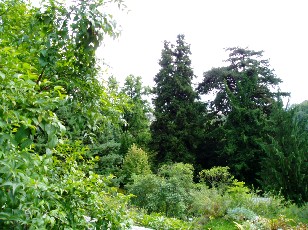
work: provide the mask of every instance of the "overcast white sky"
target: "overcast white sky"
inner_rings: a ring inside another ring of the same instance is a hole
[[[282,90],[291,92],[291,103],[299,103],[308,99],[308,73],[307,69],[308,39],[307,25],[308,21],[308,1],[302,0],[199,0],[124,0],[130,12],[115,13],[116,19],[123,29],[120,38],[114,41],[107,40],[105,46],[99,50],[99,54],[111,67],[109,71],[121,82],[129,73],[142,77],[145,84],[153,86],[153,78],[159,70],[158,61],[160,57],[164,39],[173,42],[178,34],[185,34],[186,40],[191,45],[192,57],[192,65],[195,73],[198,77],[197,82],[201,81],[203,72],[223,65],[222,61],[228,57],[222,48],[237,46],[246,47],[255,50],[265,50],[264,57],[270,59],[270,63],[275,72],[284,82],[281,86]]]

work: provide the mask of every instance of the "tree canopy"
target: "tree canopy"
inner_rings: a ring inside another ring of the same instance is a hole
[[[158,162],[174,161],[175,162],[194,162],[195,156],[195,151],[197,143],[197,137],[200,133],[200,127],[198,123],[200,119],[198,118],[201,105],[197,102],[198,96],[192,86],[192,81],[194,76],[189,55],[191,54],[189,45],[184,41],[184,35],[178,35],[175,46],[166,41],[164,43],[164,48],[162,51],[162,56],[159,62],[161,69],[154,79],[156,84],[153,90],[154,96],[153,102],[154,106],[154,112],[155,120],[151,123],[152,141],[153,150],[157,151],[157,158]]]

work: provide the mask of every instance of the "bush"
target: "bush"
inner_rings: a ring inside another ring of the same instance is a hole
[[[218,166],[210,169],[205,169],[200,172],[199,173],[199,178],[201,183],[205,183],[209,186],[215,187],[220,186],[226,186],[230,184],[233,181],[234,177],[230,174],[229,169],[231,168],[227,167],[224,167]]]
[[[223,217],[226,213],[227,210],[230,206],[232,201],[231,201],[229,196],[216,188],[211,188],[210,190],[207,186],[200,184],[196,186],[196,188],[191,192],[192,198],[192,202],[189,210],[192,215],[197,216],[201,216],[207,219]]]
[[[137,209],[139,210],[133,210],[132,215],[132,219],[133,217],[134,224],[138,225],[155,229],[168,230],[173,230],[177,229],[178,230],[182,230],[197,229],[194,225],[193,227],[193,222],[189,222],[174,218],[170,218],[166,217],[161,214],[157,213],[146,214],[143,210]]]
[[[147,153],[140,148],[139,148],[134,144],[133,144],[128,151],[125,157],[124,158],[123,165],[123,169],[124,183],[126,184],[132,181],[132,176],[135,175],[146,175],[151,173],[151,171],[148,159]]]
[[[159,212],[164,214],[169,217],[174,217],[185,218],[185,213],[191,200],[190,190],[193,184],[192,177],[193,179],[193,167],[188,164],[178,163],[171,165],[163,165],[159,170],[158,175],[151,174],[145,175],[137,175],[133,176],[133,183],[128,185],[127,186],[129,192],[136,196],[132,198],[132,203],[140,207],[145,209],[149,212]]]
[[[291,218],[297,221],[298,222],[303,222],[308,224],[308,203],[303,204],[305,205],[300,206],[300,207],[294,204],[291,204],[286,207],[283,213],[285,215],[289,218]]]
[[[248,209],[241,207],[235,207],[237,208],[229,209],[228,208],[227,213],[226,217],[233,220],[237,221],[254,220],[257,218],[257,215],[252,211]]]
[[[26,151],[26,149],[22,152],[15,151],[6,153],[6,157],[0,160],[0,165],[4,171],[1,171],[0,190],[0,202],[1,208],[0,219],[0,223],[3,228],[30,229],[63,229],[67,228],[78,229],[100,228],[107,229],[128,229],[130,225],[130,221],[126,212],[129,197],[117,193],[116,189],[109,187],[110,182],[110,178],[95,174],[93,170],[98,159],[87,159],[87,148],[82,145],[78,142],[73,143],[65,142],[64,144],[58,145],[53,154],[47,154],[42,156]],[[92,220],[91,222],[87,221],[86,217]]]
[[[114,186],[119,187],[120,185],[124,180],[124,177],[121,168],[123,162],[123,158],[121,155],[113,153],[110,154],[106,155],[105,155],[101,157],[98,163],[99,165],[98,173],[103,175],[108,176],[110,175],[115,176],[111,179],[113,187]]]
[[[130,225],[130,221],[127,212],[127,205],[129,197],[118,193],[116,188],[110,187],[112,176],[108,177],[94,173],[95,166],[99,160],[98,158],[87,158],[87,148],[83,146],[80,142],[67,143],[57,146],[53,159],[53,169],[50,182],[54,182],[55,190],[60,194],[56,209],[53,213],[54,218],[60,220],[57,229],[68,227],[75,229],[91,228],[114,229],[128,229]]]
[[[251,198],[246,200],[242,202],[242,206],[243,206],[253,211],[259,215],[264,217],[271,218],[276,216],[280,213],[284,212],[284,209],[289,205],[282,196],[268,194],[264,194],[263,197],[258,196],[252,193]]]

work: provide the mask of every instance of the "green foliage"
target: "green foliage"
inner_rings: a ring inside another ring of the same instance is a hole
[[[27,4],[23,1],[14,0],[1,3],[5,12],[1,16],[1,44],[4,48],[3,51],[16,53],[14,59],[7,58],[3,55],[1,61],[7,71],[18,70],[17,74],[23,71],[33,83],[35,90],[42,93],[55,89],[55,95],[61,96],[65,92],[67,99],[52,110],[59,118],[68,130],[67,137],[74,140],[83,140],[86,145],[95,144],[97,153],[101,151],[101,144],[105,144],[111,140],[119,139],[121,111],[117,105],[114,98],[107,94],[106,89],[97,78],[100,69],[96,66],[95,50],[105,35],[116,36],[117,34],[112,16],[99,10],[107,5],[105,1],[77,1],[72,4],[66,4],[62,1],[56,1],[43,0],[39,9]]]
[[[192,166],[188,164],[178,163],[179,164],[167,165],[163,165],[159,170],[158,175],[151,174],[135,176],[133,178],[133,183],[127,186],[129,192],[136,196],[132,198],[132,203],[140,207],[145,209],[149,212],[160,212],[169,217],[178,217],[183,218],[190,202],[190,190],[193,184],[192,178],[193,176]]]
[[[300,206],[300,207],[295,204],[290,204],[286,206],[282,214],[283,214],[287,217],[293,219],[297,222],[302,222],[308,224],[308,203],[303,204],[305,205]]]
[[[227,220],[223,219],[212,219],[207,223],[205,224],[203,229],[210,229],[229,230],[235,230],[237,229],[234,223],[231,222]]]
[[[205,169],[199,172],[199,179],[201,183],[206,183],[212,187],[219,186],[217,187],[226,186],[232,182],[234,178],[230,173],[229,171],[229,167],[225,166],[227,167],[215,166],[217,167],[213,167],[210,169]]]
[[[227,211],[227,218],[231,219],[235,221],[253,220],[255,220],[257,217],[257,215],[252,211],[248,209],[241,207],[235,207],[237,208],[229,209]]]
[[[111,178],[112,184],[114,186],[119,187],[122,182],[123,182],[124,178],[123,173],[121,168],[123,163],[123,156],[114,153],[110,153],[99,158],[98,164],[98,168],[96,170],[99,174],[107,176],[113,176],[112,180]]]
[[[111,124],[113,112],[118,108],[112,105],[110,99],[96,79],[95,57],[94,52],[101,35],[107,32],[113,33],[113,27],[101,28],[109,25],[109,19],[97,9],[103,5],[102,1],[79,2],[80,4],[65,5],[60,2],[43,1],[41,9],[34,8],[23,1],[1,1],[0,44],[0,76],[1,80],[0,93],[0,222],[1,228],[6,229],[89,229],[93,228],[112,229],[129,229],[130,223],[126,207],[129,197],[118,193],[115,188],[110,187],[110,178],[94,173],[98,159],[90,157],[96,152],[90,152],[90,148],[85,143],[93,144],[97,141],[106,147],[106,140],[101,137],[112,131],[106,127],[117,127],[117,123]],[[100,30],[90,36],[84,36],[90,29]],[[70,141],[65,140],[64,136],[71,137]],[[95,139],[97,133],[103,133]],[[120,116],[113,116],[116,121]],[[97,23],[92,27],[88,25]]]
[[[260,216],[268,218],[272,218],[276,216],[280,213],[284,213],[285,208],[289,206],[289,203],[285,200],[283,196],[281,196],[270,194],[266,194],[266,193],[261,197],[256,194],[252,192],[251,191],[250,195],[246,196],[246,200],[244,197],[242,200],[238,205],[246,208],[251,210]]]
[[[148,102],[144,97],[148,96],[149,93],[147,88],[142,86],[141,77],[136,77],[131,75],[126,78],[123,89],[122,87],[121,93],[126,94],[128,98],[127,101],[127,105],[124,110],[124,114],[123,119],[125,120],[125,124],[123,128],[124,133],[126,136],[124,145],[121,150],[126,153],[129,147],[134,143],[146,150],[149,142],[151,138],[150,129],[150,122],[148,116],[151,111],[150,106]]]
[[[6,152],[5,157],[0,160],[2,170],[1,171],[0,191],[1,195],[1,213],[0,220],[2,226],[21,228],[37,228],[42,229],[47,228],[54,229],[99,227],[106,228],[109,226],[113,229],[124,229],[129,227],[130,223],[126,213],[126,204],[129,198],[117,193],[116,190],[108,187],[109,179],[93,173],[93,167],[95,162],[91,160],[85,160],[87,149],[78,143],[74,144],[70,144],[58,145],[57,149],[52,158],[51,153],[41,156],[33,153],[27,149],[20,151],[12,151]],[[92,218],[95,222],[88,222],[84,217]]]
[[[190,164],[178,163],[174,163],[176,164],[168,164],[162,165],[158,171],[158,175],[165,178],[173,181],[180,187],[182,187],[186,189],[190,189],[193,185],[193,171],[194,169],[192,165]]]
[[[182,230],[197,229],[193,225],[193,223],[187,222],[179,219],[166,217],[161,214],[156,213],[146,214],[141,210],[137,209],[133,214],[133,220],[136,225],[140,225],[146,227],[162,230]]]
[[[278,92],[273,91],[281,81],[270,68],[268,60],[264,60],[262,56],[262,51],[258,52],[246,49],[236,47],[227,49],[229,53],[228,67],[216,68],[204,73],[204,78],[203,82],[199,84],[198,89],[199,93],[207,95],[214,94],[215,98],[209,104],[209,117],[212,121],[206,124],[208,132],[205,136],[205,142],[208,143],[210,148],[206,148],[203,166],[208,168],[214,165],[228,165],[233,175],[237,178],[251,184],[256,184],[260,176],[262,158],[265,154],[263,149],[259,145],[260,140],[266,135],[266,122],[272,111]],[[279,92],[280,95],[284,96],[289,94]]]
[[[191,191],[192,198],[192,202],[190,206],[190,213],[191,213],[195,216],[199,216],[207,220],[213,218],[218,218],[223,217],[226,213],[227,209],[231,206],[232,201],[228,195],[229,194],[225,194],[220,190],[214,187],[210,189],[204,185],[200,183],[195,189]]]
[[[108,229],[128,229],[130,225],[126,204],[129,198],[117,192],[116,188],[109,187],[111,177],[102,176],[94,173],[94,167],[98,159],[87,159],[87,148],[83,146],[79,141],[75,143],[66,143],[57,147],[53,160],[54,164],[54,173],[52,178],[57,185],[57,190],[61,195],[56,213],[60,215],[55,218],[61,219],[61,225],[73,228],[73,229],[87,227]],[[87,218],[93,220],[88,223]]]
[[[134,175],[144,175],[151,174],[151,171],[148,159],[147,153],[140,148],[139,148],[134,144],[133,144],[128,151],[124,158],[122,167],[124,176],[125,178],[124,182],[125,184],[129,182],[131,182],[133,174]]]
[[[308,183],[307,185],[308,177],[307,173],[308,167],[307,151],[308,145],[308,133],[306,127],[307,121],[304,119],[299,120],[295,118],[296,109],[287,110],[283,109],[281,105],[278,104],[275,112],[274,112],[268,125],[269,133],[262,146],[266,154],[262,162],[261,182],[264,188],[269,191],[273,190],[277,193],[281,192],[285,197],[298,203],[307,202],[308,198]]]
[[[152,149],[157,152],[157,159],[158,163],[175,162],[194,163],[196,152],[202,132],[202,125],[200,115],[202,105],[197,101],[197,95],[192,86],[192,81],[194,76],[189,55],[191,54],[189,45],[184,41],[184,35],[178,35],[177,40],[177,45],[175,46],[165,41],[161,59],[159,63],[161,67],[159,72],[154,79],[156,85],[152,91],[155,95],[153,100],[155,120],[151,124],[152,141],[151,144]]]

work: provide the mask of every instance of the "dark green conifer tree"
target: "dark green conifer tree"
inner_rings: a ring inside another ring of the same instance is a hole
[[[308,201],[308,174],[308,156],[307,152],[308,148],[308,132],[307,127],[308,121],[308,117],[302,116],[302,105],[297,105],[290,109],[284,109],[280,100],[266,126],[268,130],[267,134],[262,146],[266,154],[265,155],[262,160],[261,180],[261,184],[265,190],[274,191],[283,195],[288,199],[295,201],[297,203],[303,203]]]
[[[123,126],[123,134],[121,150],[122,153],[126,153],[133,143],[145,150],[147,150],[149,142],[151,138],[150,129],[150,124],[149,115],[152,111],[148,101],[146,100],[146,96],[148,96],[150,90],[142,85],[141,77],[137,77],[130,74],[126,79],[123,87],[121,91],[122,93],[127,95],[127,105],[124,109],[123,119],[125,120],[125,124]]]
[[[207,168],[217,165],[229,166],[233,174],[239,179],[252,184],[257,182],[261,168],[261,160],[265,153],[259,144],[266,132],[265,128],[265,124],[273,111],[273,107],[276,103],[275,99],[278,93],[275,89],[281,81],[270,68],[268,60],[263,59],[262,51],[258,52],[251,50],[236,47],[227,49],[229,52],[228,66],[219,68],[215,68],[205,73],[203,82],[199,84],[198,91],[202,94],[209,95],[213,93],[216,97],[209,103],[209,108],[211,120],[207,127],[207,132],[204,139],[206,150],[205,148],[202,165]],[[279,92],[280,95],[285,96],[289,94]]]
[[[165,41],[161,59],[159,63],[161,67],[159,73],[155,76],[154,80],[156,84],[154,91],[155,96],[153,100],[154,108],[154,113],[155,119],[151,125],[152,139],[152,147],[157,153],[157,158],[158,162],[165,162],[169,161],[178,162],[194,162],[198,143],[198,137],[202,133],[200,123],[199,113],[202,105],[197,102],[198,97],[192,86],[192,82],[194,75],[189,55],[191,54],[190,47],[184,40],[184,35],[178,35],[175,46]]]

